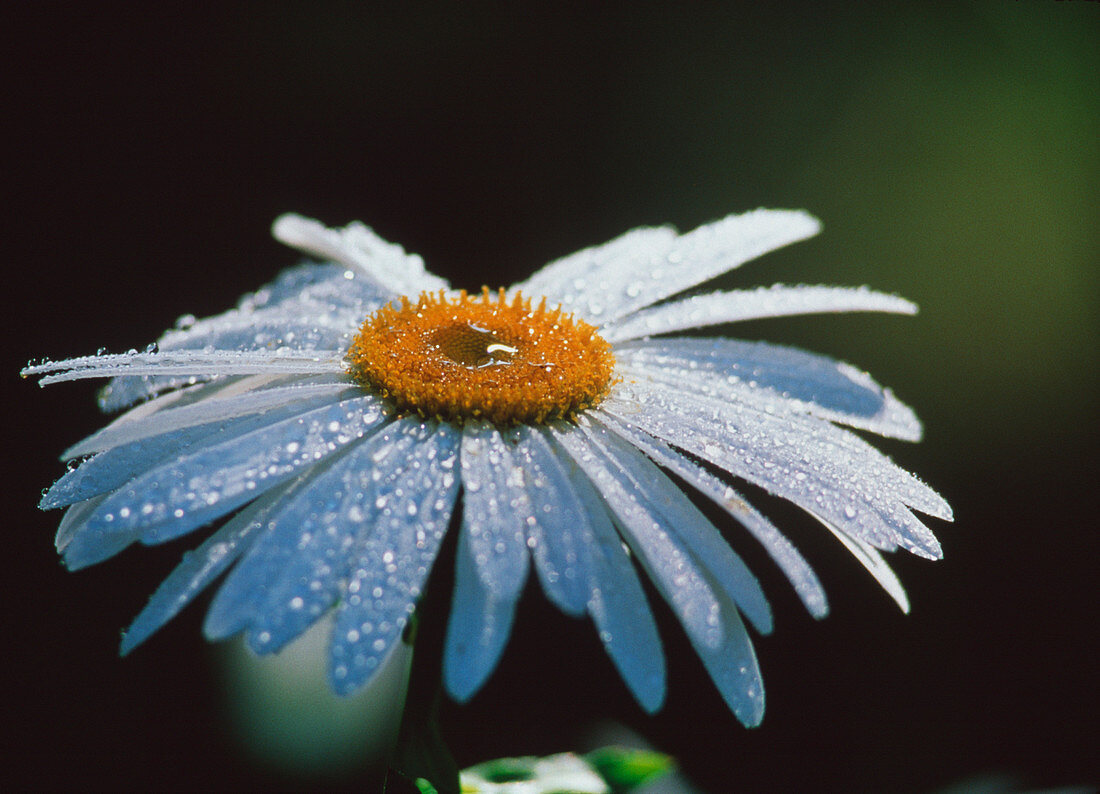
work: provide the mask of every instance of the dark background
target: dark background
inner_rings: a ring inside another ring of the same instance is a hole
[[[979,2],[943,8],[908,3],[867,9],[817,3],[764,11],[717,4],[643,4],[594,10],[583,4],[514,9],[504,5],[413,11],[362,4],[223,4],[216,11],[29,2],[3,13],[6,304],[3,367],[7,421],[4,642],[3,788],[154,789],[372,788],[367,774],[336,760],[324,771],[302,771],[290,757],[266,761],[230,726],[228,674],[199,632],[202,608],[192,608],[127,660],[117,659],[117,635],[192,541],[133,551],[79,575],[62,570],[50,542],[59,516],[36,511],[37,494],[64,470],[55,455],[102,424],[87,382],[42,389],[15,376],[28,359],[144,346],[183,313],[217,313],[297,259],[268,238],[272,218],[291,209],[337,225],[360,218],[462,287],[507,284],[553,258],[643,224],[674,223],[682,229],[755,206],[806,207],[824,220],[824,235],[739,270],[729,285],[800,283],[868,284],[918,301],[919,317],[826,317],[753,323],[735,333],[805,346],[864,366],[919,411],[928,428],[922,445],[881,444],[950,499],[958,522],[939,526],[945,561],[892,558],[914,605],[905,617],[832,539],[794,511],[763,501],[819,570],[834,610],[815,624],[761,554],[730,532],[773,596],[777,632],[756,642],[770,698],[763,728],[746,732],[725,709],[672,620],[663,621],[671,677],[668,706],[652,720],[633,706],[588,625],[564,618],[529,591],[501,669],[469,707],[446,706],[443,728],[462,765],[497,756],[579,749],[599,719],[616,720],[676,757],[704,791],[933,791],[947,786],[1038,787],[1099,781],[1096,669],[1096,493],[1100,126],[1100,4]]]

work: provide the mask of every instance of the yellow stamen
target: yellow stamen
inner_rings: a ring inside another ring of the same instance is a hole
[[[540,423],[553,418],[568,418],[604,399],[612,384],[614,360],[610,345],[596,333],[597,328],[556,308],[548,309],[544,298],[536,307],[518,293],[508,302],[503,289],[494,294],[484,287],[480,296],[471,298],[464,290],[450,299],[444,292],[421,294],[414,305],[407,297],[383,307],[367,318],[348,349],[349,372],[358,382],[392,401],[399,410],[455,422],[482,417],[497,424]]]

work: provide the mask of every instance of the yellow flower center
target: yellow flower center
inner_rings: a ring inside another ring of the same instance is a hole
[[[350,374],[363,385],[391,400],[399,410],[456,422],[480,416],[497,424],[538,423],[557,417],[568,418],[600,401],[611,389],[614,361],[610,345],[597,334],[597,328],[560,310],[547,308],[545,298],[536,306],[518,294],[508,302],[502,289],[494,295],[485,287],[478,298],[463,291],[450,299],[444,292],[421,294],[414,305],[406,296],[367,317],[346,354]]]

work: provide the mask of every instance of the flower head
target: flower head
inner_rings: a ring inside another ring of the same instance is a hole
[[[337,693],[359,689],[381,667],[414,611],[450,524],[458,525],[456,572],[443,664],[446,688],[459,701],[471,697],[491,674],[508,640],[517,601],[532,569],[547,597],[568,615],[590,616],[608,653],[641,706],[655,712],[666,695],[661,642],[636,569],[642,568],[671,607],[726,702],[745,725],[759,724],[765,706],[760,673],[743,616],[762,634],[773,627],[769,604],[753,574],[670,475],[676,476],[733,517],[763,545],[814,617],[827,614],[826,595],[810,567],[785,536],[731,487],[729,478],[743,479],[806,510],[834,534],[906,610],[905,592],[879,552],[900,547],[927,558],[940,557],[940,545],[912,510],[949,520],[945,501],[848,429],[916,441],[922,431],[913,413],[866,374],[846,364],[790,348],[730,339],[675,336],[678,331],[762,317],[856,310],[914,313],[913,303],[866,289],[788,286],[676,296],[775,248],[814,235],[819,223],[803,212],[756,210],[679,234],[667,227],[636,229],[609,243],[557,260],[512,289],[470,297],[425,271],[422,261],[356,223],[338,231],[292,214],[276,220],[275,237],[324,261],[289,270],[228,313],[202,320],[185,319],[146,352],[92,356],[27,367],[45,383],[92,377],[113,377],[100,398],[104,410],[138,405],[63,455],[81,462],[45,493],[42,508],[66,507],[56,546],[74,570],[107,559],[134,542],[158,544],[228,517],[163,583],[122,639],[124,654],[142,642],[226,571],[203,626],[211,640],[243,632],[255,652],[276,652],[323,616],[334,611],[329,677]]]

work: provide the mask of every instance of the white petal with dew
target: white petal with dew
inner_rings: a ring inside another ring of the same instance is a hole
[[[322,259],[329,259],[347,267],[358,269],[384,288],[390,289],[393,297],[447,288],[447,282],[425,271],[422,257],[406,253],[400,245],[387,242],[361,223],[355,222],[341,229],[326,227],[317,221],[294,214],[285,214],[276,219],[272,228],[273,236],[282,243]]]
[[[525,425],[506,431],[505,437],[514,441],[513,458],[524,471],[524,485],[534,509],[527,535],[539,580],[548,598],[567,614],[580,617],[585,614],[589,595],[589,573],[584,550],[591,541],[592,531],[588,514],[581,504],[559,462],[541,434]]]
[[[159,353],[134,352],[121,354],[88,356],[30,366],[21,371],[24,376],[43,375],[38,382],[43,386],[58,382],[101,377],[161,375],[188,375],[206,378],[218,375],[237,375],[286,373],[319,374],[344,372],[343,351],[319,351],[311,355],[296,355],[273,352],[213,351],[209,352],[182,350]]]
[[[78,457],[176,430],[247,416],[317,398],[330,398],[335,401],[352,397],[361,392],[357,387],[345,382],[327,384],[294,386],[273,388],[229,398],[209,399],[176,408],[167,408],[142,420],[126,417],[127,421],[113,423],[66,451],[65,458]]]
[[[490,423],[483,421],[469,421],[463,427],[460,461],[463,491],[463,511],[461,531],[467,538],[481,583],[499,599],[506,602],[517,597],[525,582],[530,565],[525,532],[533,510],[523,485],[524,471],[514,464],[498,430]]]
[[[866,311],[913,314],[917,311],[916,305],[900,297],[873,291],[865,287],[855,288],[775,285],[748,290],[721,291],[688,297],[642,310],[611,323],[601,330],[601,336],[611,343],[707,326],[756,319],[816,313]]]
[[[661,708],[665,697],[665,661],[655,621],[634,567],[613,524],[603,499],[595,490],[593,484],[579,468],[564,463],[568,468],[567,475],[589,521],[591,536],[584,538],[585,567],[589,572],[589,594],[588,609],[606,651],[641,707],[651,715]]]
[[[213,318],[201,321],[185,331],[169,331],[158,340],[158,349],[162,352],[176,352],[181,350],[276,351],[304,355],[319,351],[346,349],[365,316],[378,307],[370,305],[353,312],[333,312],[325,307],[301,307],[299,314],[289,314],[281,307],[228,317]]]
[[[268,494],[243,509],[193,551],[186,552],[181,562],[155,591],[145,608],[138,614],[124,634],[120,649],[121,655],[126,655],[176,615],[247,550],[264,525],[264,518],[279,494]]]
[[[881,549],[891,550],[899,545],[919,555],[934,558],[942,553],[932,533],[905,508],[904,503],[918,503],[921,510],[935,511],[943,501],[933,492],[861,439],[828,423],[805,417],[771,415],[744,405],[726,403],[635,383],[604,403],[604,410],[763,488],[819,514]],[[624,399],[629,392],[633,403]]]
[[[585,319],[597,324],[605,320],[604,316],[627,301],[638,299],[645,284],[641,281],[621,284],[625,275],[659,268],[665,261],[677,238],[677,233],[672,227],[635,228],[606,243],[581,250],[550,263],[522,282],[513,286],[511,292],[520,291],[529,296],[545,296],[550,304],[559,303],[568,311],[580,311]],[[592,290],[596,295],[587,295]]]
[[[770,251],[814,235],[821,229],[819,222],[803,211],[759,209],[701,226],[691,232],[678,236],[669,228],[634,230],[604,245],[583,250],[550,264],[516,287],[531,295],[545,295],[550,303],[559,303],[568,311],[575,311],[585,320],[597,325],[605,324],[716,277]]]
[[[685,548],[664,517],[650,506],[635,492],[634,485],[578,428],[562,423],[550,425],[554,440],[563,447],[591,481],[610,510],[621,534],[690,636],[711,647],[717,647],[722,640],[718,617],[718,604],[715,596],[690,552]]]
[[[797,349],[760,342],[746,342],[722,338],[675,338],[626,343],[616,348],[617,360],[626,377],[659,382],[673,389],[701,394],[721,401],[747,404],[769,413],[807,414],[892,437],[915,441],[921,439],[921,426],[914,413],[868,375],[845,363]]]
[[[345,597],[338,609],[332,642],[330,680],[337,694],[348,694],[367,682],[376,673],[410,619],[446,532],[457,498],[459,479],[456,468],[460,439],[459,431],[448,424],[420,423],[410,417],[397,420],[398,429],[414,436],[418,441],[404,458],[387,460],[383,467],[394,471],[393,483],[375,501],[382,513],[354,562]]]
[[[206,318],[185,317],[157,340],[161,350],[202,349],[208,345],[222,349],[256,349],[286,347],[298,349],[324,349],[326,339],[332,343],[329,347],[345,347],[336,342],[359,327],[363,317],[394,297],[389,288],[382,289],[361,273],[333,265],[309,265],[286,270],[272,283],[242,298],[234,309]]]
[[[773,627],[770,605],[756,578],[741,559],[726,542],[716,528],[669,478],[629,442],[598,424],[592,426],[583,420],[577,425],[632,485],[635,495],[644,501],[648,508],[664,517],[666,525],[693,558],[696,565],[708,576],[708,582],[715,593],[724,592],[751,621],[756,629],[764,634],[770,633]]]
[[[851,535],[817,515],[815,516],[869,572],[905,613],[910,612],[910,606],[906,592],[900,581],[878,550],[858,538]]]
[[[106,413],[130,407],[124,417],[148,405],[178,394],[184,395],[177,405],[181,406],[208,399],[234,396],[278,386],[303,385],[343,382],[348,378],[346,371],[324,373],[269,373],[205,377],[197,375],[137,376],[122,376],[113,378],[99,391],[98,400],[100,409]]]
[[[497,665],[510,635],[519,592],[504,593],[486,584],[480,572],[482,565],[476,558],[477,554],[469,533],[461,532],[457,544],[455,579],[451,611],[446,630],[443,665],[443,679],[449,694],[459,702],[466,702],[480,689]]]
[[[818,620],[828,614],[827,598],[821,583],[808,563],[786,537],[765,517],[749,505],[738,492],[714,475],[692,462],[660,440],[632,427],[614,416],[600,412],[598,420],[622,436],[660,465],[683,479],[694,488],[712,500],[746,528],[761,544],[785,574],[809,612]]]
[[[187,317],[177,322],[176,329],[184,330],[200,325],[208,320],[215,320],[277,308],[296,313],[305,305],[323,306],[325,310],[340,313],[359,310],[365,304],[378,304],[392,298],[392,289],[379,285],[359,271],[336,263],[322,264],[308,263],[285,269],[278,274],[275,279],[254,292],[247,294],[240,299],[235,309],[203,320]]]

